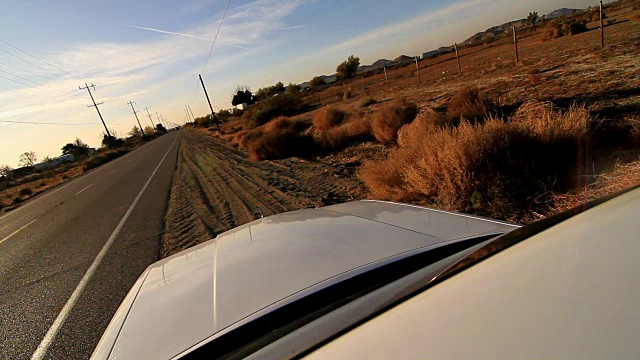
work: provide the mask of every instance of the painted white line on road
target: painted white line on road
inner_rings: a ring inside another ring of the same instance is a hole
[[[6,237],[1,240],[0,239],[0,244],[7,240],[21,231],[36,221],[38,219],[35,219],[10,234]]]
[[[89,268],[84,275],[57,317],[41,342],[31,357],[32,360],[44,358],[49,347],[69,315],[75,304],[105,256],[110,247],[113,243],[153,178],[175,144],[179,137],[177,135],[173,142],[156,167],[134,200],[98,254]]]
[[[90,184],[90,185],[84,188],[75,194],[75,196],[76,196],[83,192],[92,186],[94,184]]]

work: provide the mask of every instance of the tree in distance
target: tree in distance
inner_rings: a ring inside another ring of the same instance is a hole
[[[36,156],[35,152],[31,151],[24,153],[20,155],[19,160],[21,166],[26,167],[32,167],[36,164],[37,160],[37,156]]]
[[[533,26],[534,30],[535,33],[536,29],[536,23],[539,17],[537,12],[530,12],[527,18],[527,22],[531,24]]]
[[[301,87],[299,85],[291,83],[289,83],[289,84],[286,88],[285,93],[288,94],[297,94],[301,91]]]
[[[360,64],[360,59],[354,55],[350,55],[347,60],[338,65],[336,71],[337,72],[336,77],[337,80],[343,80],[351,78],[355,76],[357,72],[357,69]]]
[[[88,156],[89,146],[80,139],[76,138],[72,143],[68,143],[61,148],[63,155],[69,154],[73,155],[77,159],[82,158]]]
[[[157,124],[156,125],[156,130],[155,128],[156,133],[162,134],[167,132],[166,128],[161,124],[159,123]]]
[[[326,83],[326,82],[323,78],[319,76],[316,76],[310,80],[310,87],[314,88],[320,86],[325,85]]]
[[[153,135],[155,133],[155,129],[152,127],[147,125],[144,129],[144,133],[148,135]]]
[[[257,100],[262,100],[267,98],[272,97],[277,94],[280,94],[285,92],[285,85],[281,82],[277,82],[275,85],[262,88],[257,91],[255,96]]]
[[[246,103],[246,104],[251,105],[255,103],[256,97],[252,93],[249,87],[245,86],[238,86],[232,100],[232,105],[235,106]]]
[[[129,136],[134,137],[142,137],[143,135],[140,129],[136,126],[134,126],[128,133]]]

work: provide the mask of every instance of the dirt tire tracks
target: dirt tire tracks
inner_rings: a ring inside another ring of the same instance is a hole
[[[220,139],[187,128],[183,130],[181,145],[178,154],[178,164],[174,175],[168,210],[165,219],[165,233],[162,246],[162,257],[167,256],[186,248],[211,239],[223,232],[256,219],[262,215],[266,216],[297,209],[315,207],[362,198],[367,194],[364,185],[354,176],[343,173],[328,164],[294,158],[274,161],[252,162],[243,151]]]

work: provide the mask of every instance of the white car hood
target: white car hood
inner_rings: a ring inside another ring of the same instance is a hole
[[[161,359],[172,358],[199,342],[249,321],[253,317],[294,300],[296,296],[364,266],[406,252],[465,237],[511,231],[517,226],[496,221],[416,207],[383,202],[361,201],[318,209],[307,209],[273,216],[255,221],[222,234],[215,239],[160,261],[150,266],[137,288],[133,289],[114,318],[94,354],[96,358],[125,359]]]

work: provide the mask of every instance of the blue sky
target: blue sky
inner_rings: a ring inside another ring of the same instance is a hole
[[[100,107],[108,126],[124,136],[136,123],[127,102],[134,100],[139,111],[148,106],[152,114],[159,111],[166,120],[176,123],[184,122],[184,105],[189,104],[197,116],[207,114],[208,108],[196,76],[202,72],[215,109],[230,107],[231,94],[237,85],[248,85],[254,90],[279,81],[301,83],[316,75],[334,73],[336,65],[351,54],[359,56],[364,65],[381,58],[393,59],[401,54],[414,55],[442,46],[462,41],[474,33],[507,21],[524,17],[530,10],[543,14],[561,7],[582,8],[597,2],[581,0],[475,0],[463,1],[405,0],[383,1],[359,0],[264,0],[232,1],[216,45],[206,66],[202,71],[227,0],[114,0],[106,1],[78,0],[16,1],[0,0],[3,12],[0,28],[1,39],[47,62],[46,64],[0,41],[0,120],[61,123],[78,125],[39,125],[0,123],[0,163],[17,167],[19,154],[33,150],[40,157],[60,155],[60,147],[78,137],[93,146],[99,146],[102,127],[85,90],[77,89],[86,82],[96,84],[95,100],[105,102]],[[143,126],[150,123],[145,112],[140,115]],[[7,52],[21,57],[29,63],[11,56]]]

